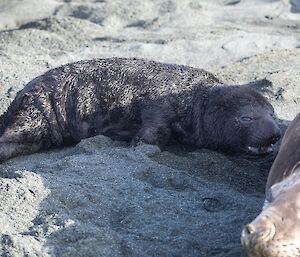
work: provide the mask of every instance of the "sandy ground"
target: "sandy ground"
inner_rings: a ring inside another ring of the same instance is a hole
[[[204,256],[232,257],[245,256],[239,240],[242,227],[259,213],[264,199],[264,190],[267,174],[275,154],[264,159],[248,160],[203,149],[197,150],[174,146],[162,152],[155,146],[144,145],[133,149],[123,142],[114,142],[102,135],[81,141],[77,146],[15,158],[0,165],[0,256]],[[84,0],[80,1],[28,0],[0,0],[0,112],[4,111],[20,89],[29,81],[50,68],[76,60],[100,57],[141,57],[166,62],[184,64],[207,69],[229,84],[250,84],[262,92],[274,105],[282,132],[299,110],[300,94],[300,4],[298,0],[148,0],[141,1],[127,0]]]

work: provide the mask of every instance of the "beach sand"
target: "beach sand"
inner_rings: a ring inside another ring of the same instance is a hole
[[[260,212],[264,199],[264,189],[269,169],[275,157],[279,144],[275,148],[275,153],[265,158],[249,160],[204,149],[195,150],[180,146],[171,146],[161,151],[156,146],[144,145],[133,148],[125,142],[117,142],[101,135],[81,141],[77,146],[36,153],[32,155],[14,158],[0,165],[0,256],[160,256],[204,256],[233,257],[246,256],[240,244],[240,236],[243,225],[249,222]],[[206,69],[228,84],[249,84],[263,93],[274,106],[282,132],[299,111],[300,92],[300,5],[298,0],[201,0],[143,0],[93,0],[72,1],[52,0],[0,0],[0,113],[4,112],[19,90],[32,79],[51,68],[76,60],[104,57],[136,57],[171,63],[183,64]]]

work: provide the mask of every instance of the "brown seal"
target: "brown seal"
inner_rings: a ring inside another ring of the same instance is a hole
[[[266,197],[264,206],[262,211],[256,219],[244,227],[241,239],[242,244],[250,257],[275,257],[300,256],[300,112],[289,126],[283,138],[279,152],[270,170],[266,187]]]
[[[110,58],[82,61],[64,65],[51,70],[29,82],[18,94],[4,115],[0,116],[0,162],[17,155],[33,153],[41,149],[46,149],[76,143],[82,139],[100,134],[105,135],[117,140],[126,140],[131,141],[133,145],[141,141],[162,147],[175,141],[200,147],[205,147],[229,153],[247,153],[264,154],[272,151],[272,144],[276,142],[280,135],[279,129],[272,116],[274,112],[273,107],[259,92],[248,86],[225,86],[213,75],[205,70],[179,65],[161,63],[139,59]]]

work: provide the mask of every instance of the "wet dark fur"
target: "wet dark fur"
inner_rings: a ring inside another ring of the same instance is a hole
[[[39,150],[78,142],[83,138],[103,134],[114,139],[131,141],[134,146],[139,140],[152,144],[156,144],[162,147],[174,140],[199,147],[206,147],[227,152],[246,152],[248,145],[260,146],[269,144],[279,130],[273,119],[269,115],[273,112],[273,108],[264,97],[252,88],[245,86],[225,86],[213,75],[203,70],[185,66],[160,63],[137,59],[112,58],[84,61],[65,65],[49,71],[31,81],[17,95],[5,114],[0,117],[0,160],[5,160],[16,155],[33,153]],[[239,121],[241,115],[247,115],[250,113],[256,117],[251,124],[245,124]]]

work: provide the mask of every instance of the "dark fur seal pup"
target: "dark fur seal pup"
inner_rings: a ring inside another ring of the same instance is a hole
[[[156,144],[161,147],[176,139],[181,143],[191,144],[198,147],[206,147],[232,153],[241,153],[250,152],[258,154],[272,151],[271,145],[279,139],[279,129],[273,118],[273,109],[269,102],[258,92],[248,86],[225,86],[212,74],[200,69],[184,66],[160,63],[138,59],[112,58],[83,61],[65,65],[49,71],[31,81],[19,92],[7,111],[0,119],[0,160],[2,161],[17,155],[34,153],[39,150],[79,142],[81,139],[101,134],[111,137],[112,139],[132,141],[133,145],[140,141],[152,144]]]
[[[242,234],[241,240],[244,247],[247,251],[249,256],[254,257],[275,257],[300,256],[300,112],[288,128],[283,138],[279,152],[271,168],[268,178],[266,189],[266,200],[261,214],[253,221],[244,227]]]

